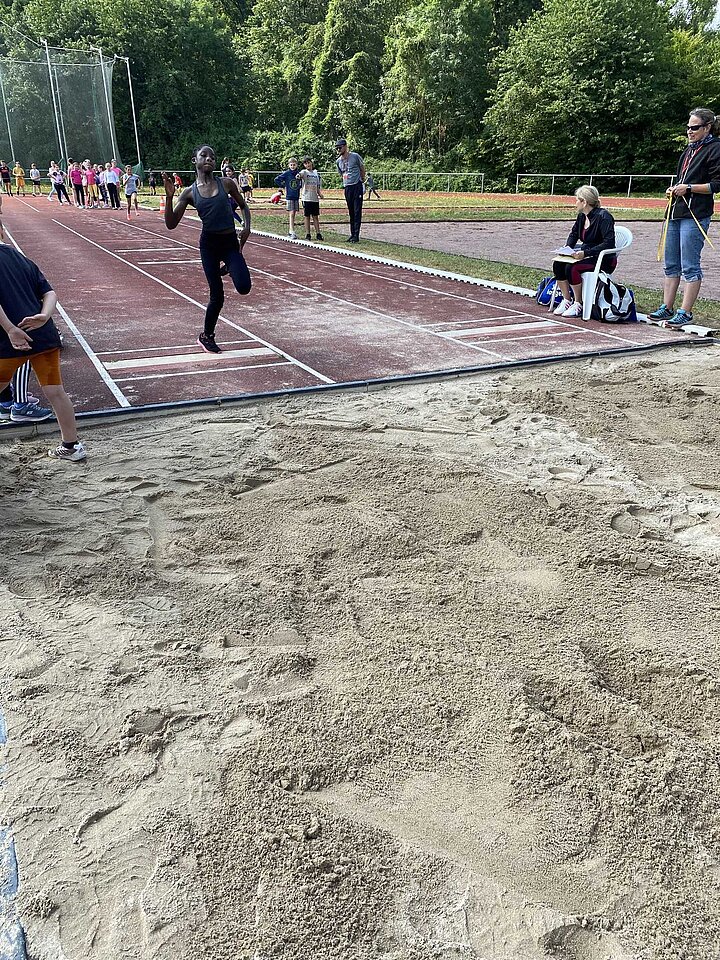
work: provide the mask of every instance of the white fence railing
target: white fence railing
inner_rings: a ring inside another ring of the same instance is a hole
[[[653,180],[658,179],[668,181],[668,186],[672,185],[675,178],[674,174],[659,175],[643,174],[620,174],[550,173],[522,173],[516,175],[516,193],[520,192],[520,179],[538,180],[543,179],[550,179],[550,195],[554,195],[556,180],[563,179],[578,180],[591,185],[598,180],[628,180],[626,196],[630,198],[634,180]]]

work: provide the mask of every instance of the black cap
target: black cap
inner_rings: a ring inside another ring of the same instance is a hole
[[[338,148],[338,147],[347,145],[347,140],[343,138],[341,138],[336,141],[335,147]]]

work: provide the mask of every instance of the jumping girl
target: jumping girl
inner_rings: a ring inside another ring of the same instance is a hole
[[[202,266],[210,289],[210,299],[205,312],[204,329],[197,342],[206,352],[218,354],[222,352],[215,340],[215,329],[224,300],[221,264],[224,263],[238,293],[245,296],[251,290],[251,278],[241,250],[250,235],[250,212],[234,180],[227,177],[215,177],[216,153],[210,145],[201,145],[194,150],[192,157],[196,172],[196,181],[181,192],[177,206],[173,204],[175,185],[168,173],[162,173],[167,200],[164,216],[166,225],[171,230],[177,227],[188,205],[194,206],[203,225],[199,243]],[[238,239],[235,228],[232,208],[228,198],[236,202],[242,214],[244,225]]]

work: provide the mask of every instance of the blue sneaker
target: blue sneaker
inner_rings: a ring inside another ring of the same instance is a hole
[[[18,423],[31,423],[40,422],[48,419],[54,415],[52,409],[41,407],[38,403],[33,404],[29,403],[21,404],[14,403],[11,408],[10,421]]]
[[[671,319],[674,315],[674,311],[663,303],[659,308],[648,315],[649,319],[661,322],[665,322]]]
[[[682,309],[679,309],[672,318],[665,321],[664,326],[671,329],[679,329],[689,324],[693,323],[693,314]]]

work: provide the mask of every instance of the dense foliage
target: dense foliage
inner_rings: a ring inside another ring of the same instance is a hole
[[[311,151],[323,165],[330,159],[334,137],[343,133],[355,148],[387,168],[415,165],[427,169],[484,169],[499,179],[519,171],[586,169],[620,172],[665,172],[673,161],[689,108],[707,104],[720,112],[720,32],[708,28],[715,0],[375,0],[357,7],[338,0],[301,0],[293,5],[277,0],[169,0],[157,6],[134,0],[119,4],[88,4],[83,0],[0,0],[0,53],[14,57],[39,55],[21,33],[60,46],[86,48],[92,44],[130,58],[145,165],[189,166],[190,151],[197,142],[209,141],[224,153],[259,167],[277,167],[292,152]],[[132,160],[136,156],[124,70],[117,70],[113,92],[121,155]]]

